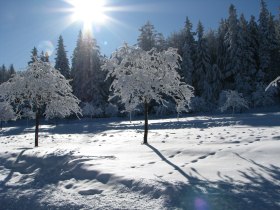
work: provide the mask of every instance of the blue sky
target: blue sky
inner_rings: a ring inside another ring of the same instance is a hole
[[[93,26],[94,37],[96,38],[102,54],[109,55],[125,41],[131,44],[135,44],[139,33],[138,29],[149,19],[154,25],[157,31],[163,33],[165,37],[176,31],[180,30],[184,25],[185,18],[188,16],[196,29],[197,22],[201,20],[206,29],[211,28],[216,29],[221,18],[227,17],[229,6],[231,3],[235,5],[239,14],[244,13],[248,19],[252,14],[258,17],[259,7],[259,0],[107,0],[107,5],[113,7],[124,8],[121,10],[108,12],[107,15],[114,20],[98,26]],[[30,51],[35,46],[40,50],[52,50],[53,54],[51,58],[52,63],[54,59],[58,36],[62,34],[68,53],[69,60],[77,40],[78,32],[82,27],[82,22],[76,22],[69,24],[71,14],[61,10],[72,6],[62,0],[0,0],[0,64],[10,65],[14,64],[17,69],[24,69],[30,59]],[[268,8],[275,15],[279,15],[280,0],[267,0]]]

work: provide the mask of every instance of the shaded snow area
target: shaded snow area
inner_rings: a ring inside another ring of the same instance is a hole
[[[280,113],[267,113],[263,114],[250,114],[189,117],[178,119],[156,119],[150,120],[150,131],[148,137],[149,145],[143,145],[143,123],[139,121],[128,122],[121,119],[103,119],[62,121],[57,124],[45,125],[40,126],[39,140],[39,147],[34,149],[34,127],[27,127],[24,121],[8,124],[3,128],[0,138],[0,209],[134,209],[183,209],[206,210],[280,209]]]

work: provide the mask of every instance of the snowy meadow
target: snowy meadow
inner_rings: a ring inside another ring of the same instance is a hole
[[[274,113],[201,116],[186,116],[182,118],[150,119],[149,144],[142,144],[143,138],[143,122],[136,120],[130,122],[120,118],[104,119],[89,119],[45,122],[40,126],[39,141],[39,147],[34,148],[34,128],[31,122],[27,125],[26,121],[11,122],[5,125],[0,135],[0,209],[180,209],[195,209],[200,210],[215,209],[280,209],[280,165],[279,161],[280,139],[280,113]]]

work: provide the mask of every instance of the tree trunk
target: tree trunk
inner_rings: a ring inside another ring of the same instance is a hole
[[[144,109],[145,121],[144,130],[145,128],[144,135],[144,142],[142,143],[147,144],[148,144],[147,138],[148,136],[148,104],[146,100],[144,103]]]
[[[3,123],[1,119],[1,131],[3,127]]]
[[[37,109],[36,116],[36,120],[35,125],[36,123],[35,128],[35,147],[38,147],[38,140],[39,126],[39,120],[40,114],[39,116],[39,112]]]

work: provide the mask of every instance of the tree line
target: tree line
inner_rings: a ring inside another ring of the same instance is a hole
[[[238,16],[235,6],[230,4],[227,18],[221,20],[216,30],[211,29],[205,32],[203,24],[199,21],[195,30],[190,19],[186,16],[185,25],[181,30],[170,35],[166,38],[156,30],[154,25],[149,21],[139,29],[140,33],[137,40],[137,46],[143,50],[148,51],[155,47],[158,51],[166,50],[170,47],[177,48],[182,60],[180,64],[181,68],[177,70],[184,82],[194,87],[195,95],[189,108],[194,112],[215,110],[226,102],[227,90],[234,90],[243,96],[248,102],[249,107],[267,106],[277,102],[279,95],[276,88],[272,88],[266,93],[265,88],[276,76],[280,75],[280,15],[276,18],[269,12],[265,0],[260,0],[260,12],[258,18],[251,16],[248,21],[243,14]],[[55,62],[55,67],[68,79],[72,79],[71,83],[75,95],[82,101],[83,111],[92,116],[109,116],[118,113],[122,109],[122,105],[117,103],[107,103],[111,93],[110,87],[114,78],[106,78],[107,72],[100,70],[107,58],[101,54],[96,40],[88,33],[84,33],[80,31],[72,57],[71,61],[68,60],[62,36],[59,37]],[[172,103],[161,106],[156,104],[150,111],[163,114],[176,112]],[[32,51],[32,59],[34,55],[47,60],[48,56],[42,52],[40,57],[34,47]]]

